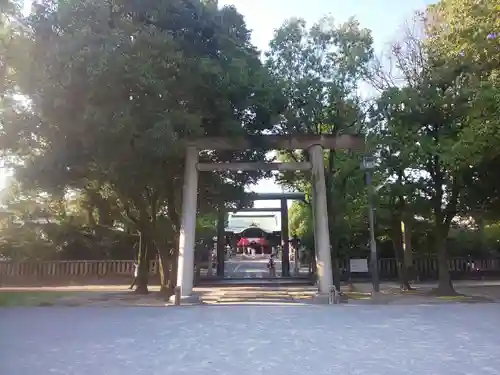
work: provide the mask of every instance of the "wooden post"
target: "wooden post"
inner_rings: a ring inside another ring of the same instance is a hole
[[[181,288],[180,286],[176,286],[174,289],[174,305],[178,306],[180,305],[181,297]]]
[[[331,286],[329,290],[329,304],[337,304],[338,302],[338,294],[336,289],[335,286]]]
[[[212,277],[213,275],[213,245],[212,243],[208,249],[208,256],[207,271],[207,275],[208,277]]]

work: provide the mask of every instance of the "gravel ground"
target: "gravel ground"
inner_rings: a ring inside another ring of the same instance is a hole
[[[373,306],[206,306],[155,308],[100,308],[96,307],[54,308],[18,308],[0,309],[0,375],[62,374],[67,375],[127,375],[210,374],[249,375],[267,374],[280,375],[360,374],[379,375],[426,374],[445,375],[483,375],[500,374],[500,304],[477,304],[471,305]]]

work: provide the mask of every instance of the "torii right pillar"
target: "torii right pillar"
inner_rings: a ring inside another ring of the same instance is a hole
[[[309,153],[312,169],[312,202],[315,240],[315,252],[317,267],[317,274],[319,282],[319,294],[328,294],[331,286],[333,286],[333,279],[328,220],[328,213],[327,209],[325,176],[324,167],[324,157],[323,148],[319,145],[314,145],[309,148]]]

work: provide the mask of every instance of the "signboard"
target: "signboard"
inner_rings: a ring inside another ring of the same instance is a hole
[[[364,158],[363,156],[362,165],[363,169],[367,169],[370,170],[375,168],[376,166],[376,158],[372,156],[365,156]]]
[[[365,273],[369,272],[368,265],[368,260],[366,259],[350,259],[350,272],[353,273]]]

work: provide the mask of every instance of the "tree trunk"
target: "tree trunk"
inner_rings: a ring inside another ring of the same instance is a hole
[[[179,244],[180,230],[181,224],[181,220],[178,209],[176,207],[177,200],[174,193],[174,189],[170,189],[167,198],[168,216],[172,224],[171,229],[172,244],[170,254],[170,258],[171,260],[168,265],[169,269],[169,273],[168,284],[173,290],[177,285],[178,264]]]
[[[404,227],[402,233],[403,231],[403,245],[404,259],[404,263],[408,272],[409,280],[415,280],[416,276],[416,272],[415,268],[413,264],[413,258],[412,237],[411,239],[412,233],[412,218],[406,217],[403,222]]]
[[[402,290],[410,290],[414,289],[410,286],[409,279],[408,270],[404,260],[403,241],[403,234],[401,228],[399,218],[393,222],[392,227],[391,234],[391,238],[396,259],[398,267],[398,276],[400,281],[400,285]]]
[[[177,257],[178,258],[177,252],[176,254],[173,258],[173,260],[170,264],[170,279],[169,283],[174,289],[177,285],[178,265]]]
[[[164,249],[157,248],[158,262],[158,268],[160,276],[160,293],[164,295],[168,298],[173,294],[173,287],[171,283],[170,276],[170,271],[171,269],[170,264],[172,260],[166,253]]]
[[[110,205],[103,201],[101,201],[97,207],[98,212],[99,224],[103,226],[112,227],[114,223],[114,220],[112,216],[111,210],[109,206]]]
[[[93,207],[91,206],[89,206],[85,208],[86,213],[87,223],[90,227],[95,228],[97,224],[93,214]]]
[[[437,294],[443,296],[451,296],[457,294],[453,287],[449,270],[448,257],[446,247],[446,237],[448,236],[443,235],[442,231],[435,229],[435,250],[437,254],[438,258],[438,286],[436,290]]]
[[[174,238],[175,250],[170,254],[171,260],[169,264],[169,284],[173,290],[177,285],[178,263],[178,257],[179,251],[178,253],[179,237],[179,232],[174,232]]]
[[[148,242],[147,237],[146,230],[140,230],[140,240],[138,258],[138,273],[135,292],[139,294],[147,294],[148,292],[149,265],[148,248]]]
[[[340,281],[341,275],[339,266],[338,255],[338,242],[334,230],[335,216],[334,212],[329,208],[333,205],[328,201],[333,200],[329,193],[327,196],[328,215],[330,244],[331,248],[330,252],[332,265],[332,269],[333,279],[334,285],[337,290],[340,290]]]
[[[97,221],[99,225],[111,227],[114,223],[114,219],[112,213],[110,201],[102,197],[98,189],[87,189],[86,191],[89,198],[91,206],[97,210]]]

